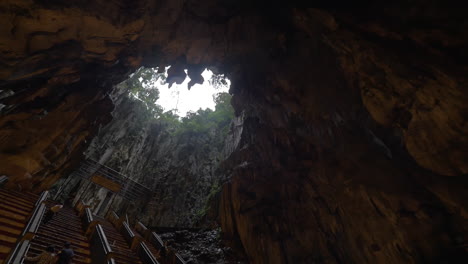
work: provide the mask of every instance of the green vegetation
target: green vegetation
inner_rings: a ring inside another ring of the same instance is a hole
[[[132,99],[132,103],[128,105],[128,112],[132,112],[136,113],[132,120],[132,124],[128,135],[132,137],[138,137],[142,134],[141,131],[153,125],[158,131],[163,133],[164,137],[171,137],[175,139],[175,143],[182,146],[177,158],[182,160],[189,156],[210,158],[209,161],[216,161],[222,154],[225,139],[230,127],[231,121],[234,116],[234,111],[231,105],[231,95],[225,92],[220,92],[212,96],[215,103],[215,111],[208,108],[198,110],[194,112],[188,112],[185,117],[178,116],[175,111],[168,111],[164,112],[161,106],[156,103],[159,98],[158,84],[164,84],[167,76],[166,73],[158,73],[153,69],[141,68],[128,79],[122,89],[126,89],[128,97]],[[221,186],[219,180],[215,180],[207,190],[209,192],[200,205],[196,209],[194,217],[198,220],[202,219],[209,211],[213,199],[218,195],[221,190]],[[228,85],[228,81],[223,75],[213,75],[209,82],[213,86],[218,89]],[[171,197],[165,196],[168,200]],[[121,109],[126,113],[125,109]]]
[[[206,202],[204,206],[198,212],[197,210],[196,217],[199,219],[203,218],[208,212],[210,209],[210,203],[215,197],[218,193],[220,193],[222,187],[221,186],[218,181],[215,181],[211,186],[210,192],[209,193],[206,199]]]
[[[200,109],[196,112],[191,112],[187,113],[187,116],[182,118],[181,123],[176,133],[183,134],[189,133],[192,134],[201,134],[208,133],[210,129],[215,128],[227,133],[229,126],[230,122],[234,116],[234,112],[230,103],[231,96],[227,93],[219,93],[214,96],[214,100],[216,104],[214,111],[208,108],[204,110]]]
[[[151,114],[156,117],[162,114],[163,110],[156,102],[159,98],[159,91],[155,85],[159,82],[164,83],[167,77],[165,72],[159,73],[151,68],[143,68],[143,67],[136,71],[127,81],[129,95],[134,98],[142,102],[146,107]]]
[[[181,118],[172,111],[163,112],[163,109],[156,102],[159,98],[159,91],[157,87],[158,83],[163,84],[167,77],[166,72],[160,73],[151,68],[141,68],[127,80],[128,92],[129,96],[141,102],[145,107],[147,111],[142,111],[139,122],[152,119],[165,125],[171,129],[167,130],[175,135],[198,135],[208,133],[213,129],[219,130],[221,134],[227,134],[231,120],[234,116],[234,112],[230,103],[231,97],[228,93],[222,92],[215,95],[213,99],[216,105],[214,111],[210,109],[200,109],[195,112],[188,112],[186,116]],[[209,82],[214,86],[219,87],[227,85],[227,81],[223,75],[214,75]]]

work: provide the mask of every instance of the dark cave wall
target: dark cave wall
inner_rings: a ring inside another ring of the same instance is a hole
[[[394,40],[388,45],[385,38],[369,35],[373,29],[352,32],[328,14],[314,10],[308,13],[298,13],[295,22],[303,31],[295,34],[281,60],[262,68],[266,80],[251,83],[255,70],[233,79],[234,84],[249,84],[249,87],[234,87],[235,105],[246,112],[242,138],[237,149],[226,162],[233,170],[231,174],[232,182],[224,188],[220,210],[223,229],[231,239],[239,235],[242,246],[255,263],[461,263],[467,258],[463,244],[466,239],[466,195],[462,190],[467,187],[464,167],[466,163],[466,136],[458,133],[466,130],[465,106],[466,96],[466,78],[459,75],[461,67],[448,56],[444,57],[427,47],[405,45],[406,50],[399,49]],[[312,23],[318,18],[322,19],[320,24]]]
[[[251,99],[246,106],[241,99],[237,102],[247,110],[251,105],[253,111],[246,111],[242,138],[237,149],[226,162],[228,167],[235,168],[231,173],[232,182],[223,189],[223,198],[220,209],[223,228],[228,237],[239,235],[243,247],[254,263],[426,263],[455,262],[466,258],[461,242],[466,234],[465,214],[466,210],[466,196],[462,191],[467,182],[463,175],[448,178],[423,169],[409,156],[405,148],[406,136],[416,136],[416,140],[428,140],[421,135],[410,134],[397,124],[380,124],[373,118],[372,111],[382,109],[368,107],[362,101],[376,98],[362,92],[361,82],[347,79],[351,75],[341,58],[336,56],[336,48],[303,36],[295,41],[287,60],[267,68],[269,81],[253,84],[256,90],[247,88],[240,95]],[[385,76],[380,72],[364,80],[379,83],[375,78],[386,79],[396,78],[391,71]],[[433,112],[414,109],[415,115],[429,119]],[[435,136],[439,141],[450,132],[439,132],[445,135]],[[388,54],[377,54],[382,57],[374,60],[385,60]],[[362,48],[368,54],[372,54],[369,48]],[[233,83],[246,83],[233,78]],[[400,65],[386,65],[391,69]],[[434,142],[424,142],[434,147]],[[448,194],[444,189],[454,191]],[[400,83],[405,80],[393,80]]]
[[[91,140],[93,135],[97,130],[99,123],[108,122],[111,118],[109,113],[113,108],[112,102],[107,97],[104,90],[97,90],[69,85],[64,91],[62,87],[43,85],[31,95],[27,89],[22,91],[3,101],[7,106],[3,108],[0,120],[1,133],[0,173],[9,176],[7,187],[11,188],[41,191],[47,189],[64,174],[74,167],[82,154],[86,140]],[[89,83],[90,87],[94,87],[95,83]],[[96,116],[96,112],[103,113]],[[14,104],[9,104],[12,100]]]
[[[20,119],[44,108],[38,105],[44,98],[51,118],[55,112],[59,121],[65,119],[62,110],[49,101],[62,101],[58,95],[65,92],[81,97],[85,88],[103,94],[128,73],[141,65],[154,66],[175,64],[186,65],[193,76],[201,65],[212,66],[228,74],[232,82],[233,104],[237,113],[243,115],[243,124],[233,154],[222,164],[232,179],[223,189],[219,212],[226,237],[239,240],[252,263],[440,263],[445,261],[451,263],[466,259],[467,213],[466,209],[467,137],[466,78],[467,23],[462,11],[439,1],[411,1],[406,8],[399,2],[369,5],[364,8],[340,6],[324,10],[280,8],[269,6],[233,8],[229,3],[179,1],[161,2],[139,1],[133,11],[126,11],[128,1],[97,1],[84,7],[81,3],[29,2],[7,1],[0,4],[4,29],[0,35],[5,44],[0,46],[1,90],[12,90],[17,94],[0,101],[8,107],[1,110],[0,131],[34,142],[44,137],[23,128],[32,127],[33,119]],[[1,159],[0,173],[10,176],[13,182],[23,179],[26,172],[45,188],[62,175],[59,169],[80,156],[64,155],[65,146],[55,151],[63,160],[53,164],[53,173],[43,173],[46,163],[41,156],[25,150],[34,146],[8,137],[0,143]],[[64,129],[66,125],[52,122],[36,121],[48,135]],[[78,130],[87,133],[104,121],[94,122],[92,114]],[[80,109],[82,102],[67,101],[71,109]],[[84,146],[84,140],[78,140],[72,149]],[[98,81],[91,86],[89,76],[97,76]],[[34,161],[35,167],[22,163],[26,160]],[[42,93],[52,87],[58,87],[54,92]],[[47,148],[51,142],[39,141]],[[34,147],[41,154],[44,148]]]

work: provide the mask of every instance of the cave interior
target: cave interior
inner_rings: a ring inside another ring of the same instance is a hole
[[[315,1],[311,7],[301,8],[277,1],[152,0],[42,1],[5,0],[0,4],[0,176],[8,178],[2,189],[35,194],[48,190],[61,199],[72,193],[86,199],[101,197],[94,213],[103,215],[109,208],[151,227],[216,229],[242,263],[468,263],[468,64],[468,20],[465,10],[447,1]],[[233,118],[222,128],[196,134],[175,134],[156,121],[142,121],[137,116],[142,107],[117,93],[129,77],[143,67],[163,69],[168,67],[166,83],[179,84],[190,77],[190,85],[204,83],[201,73],[207,68],[229,78]],[[147,199],[114,198],[98,185],[90,187],[74,174],[87,159],[102,160],[107,166],[150,193]],[[229,263],[209,259],[192,263]]]

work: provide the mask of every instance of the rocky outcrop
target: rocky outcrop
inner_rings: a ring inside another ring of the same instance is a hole
[[[107,112],[113,109],[113,104],[105,95],[105,90],[96,93],[94,83],[89,83],[90,87],[86,89],[70,86],[68,90],[64,91],[57,87],[44,85],[32,93],[28,91],[19,91],[4,101],[8,106],[4,107],[0,119],[1,134],[0,139],[1,150],[0,155],[1,173],[10,177],[7,188],[32,189],[39,191],[47,189],[63,175],[70,171],[73,166],[80,161],[86,140],[91,140],[98,127],[99,123],[110,121],[110,116]],[[102,115],[95,115],[96,112],[102,112]],[[24,82],[16,84],[23,86]]]
[[[453,71],[438,64],[441,54],[434,54],[401,37],[400,45],[406,42],[404,50],[392,47],[399,42],[393,38],[391,46],[385,42],[395,36],[379,27],[379,35],[372,35],[372,30],[345,20],[339,21],[329,14],[316,10],[296,13],[295,24],[304,31],[293,35],[280,62],[263,67],[261,73],[252,70],[232,77],[236,109],[244,109],[243,131],[237,148],[226,162],[233,170],[231,174],[232,182],[224,188],[220,210],[223,229],[233,239],[238,235],[247,254],[256,263],[425,263],[454,262],[467,257],[463,245],[466,240],[466,196],[461,189],[467,184],[463,167],[455,164],[466,164],[466,144],[466,137],[458,133],[466,130],[463,114],[466,110],[462,105],[468,95],[461,90],[467,80]],[[259,74],[268,76],[267,81],[252,82]]]
[[[169,248],[179,253],[187,263],[192,263],[196,264],[200,263],[227,264],[236,264],[247,263],[244,261],[240,261],[239,254],[235,252],[230,248],[222,244],[220,230],[183,230],[175,230],[171,232],[166,231],[164,232],[158,232]]]
[[[192,227],[200,225],[200,221],[206,214],[209,207],[209,201],[220,189],[222,175],[216,172],[219,162],[224,159],[223,142],[225,135],[218,127],[213,127],[205,135],[194,131],[180,131],[172,124],[151,116],[143,103],[133,98],[126,93],[126,82],[117,87],[114,97],[115,108],[112,121],[101,129],[91,143],[85,153],[86,157],[97,161],[119,172],[129,179],[138,182],[152,191],[152,196],[147,199],[131,201],[120,196],[113,197],[110,203],[103,205],[108,191],[96,185],[91,185],[86,181],[73,183],[81,185],[77,192],[81,199],[92,206],[96,213],[105,213],[111,208],[121,215],[127,214],[132,219],[137,219],[149,226],[182,227]],[[63,192],[62,196],[65,197],[74,190],[68,181],[68,192]]]
[[[2,155],[0,171],[18,182],[27,173],[46,187],[61,175],[61,169],[75,156],[64,154],[51,173],[45,173],[39,152],[26,151],[40,138],[24,129],[33,122],[19,123],[23,116],[49,105],[48,113],[57,115],[57,125],[42,126],[44,135],[52,135],[64,130],[62,111],[55,102],[61,102],[65,93],[78,97],[88,90],[96,98],[140,65],[186,65],[189,76],[195,76],[201,67],[209,66],[228,75],[232,82],[233,104],[238,115],[244,115],[232,155],[222,164],[231,180],[223,189],[219,213],[225,235],[240,242],[252,263],[388,263],[441,263],[466,259],[467,221],[467,140],[466,113],[467,55],[466,14],[443,1],[404,1],[373,3],[362,1],[353,6],[337,1],[328,2],[318,1],[319,9],[296,9],[263,2],[240,5],[225,1],[131,1],[120,1],[70,2],[46,1],[11,1],[0,3],[2,23],[0,53],[1,89],[16,94],[2,99],[1,132],[10,131],[0,145]],[[85,119],[82,128],[88,132],[98,126],[93,116]],[[71,109],[79,109],[83,102],[69,102]],[[71,145],[84,147],[84,138]],[[25,160],[33,160],[35,165],[31,170]],[[23,135],[17,140],[10,140],[10,135]],[[179,75],[167,79],[176,80]]]

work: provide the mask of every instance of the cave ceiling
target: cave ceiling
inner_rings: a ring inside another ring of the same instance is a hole
[[[409,263],[421,261],[439,246],[450,247],[452,233],[467,234],[466,177],[468,172],[467,75],[468,25],[465,12],[443,1],[414,1],[378,2],[360,1],[353,5],[339,1],[317,1],[315,8],[297,8],[280,5],[276,2],[190,1],[35,1],[5,0],[0,3],[0,168],[0,174],[10,176],[9,187],[40,191],[48,188],[78,163],[86,146],[99,127],[110,121],[113,105],[108,95],[114,85],[124,80],[139,67],[171,67],[168,80],[176,82],[185,77],[185,68],[193,82],[201,82],[200,73],[206,67],[228,76],[232,82],[233,105],[238,116],[243,116],[244,136],[238,140],[239,147],[226,163],[232,170],[233,182],[223,190],[224,228],[239,237],[249,257],[258,262],[272,256],[281,261],[304,261],[304,252],[313,244],[316,251],[338,262],[348,258],[360,263],[389,258]],[[297,235],[300,227],[317,243],[292,240],[281,245],[268,234],[259,240],[251,237],[266,231],[254,224],[257,214],[249,211],[249,204],[284,237]],[[311,215],[298,214],[300,223],[293,227],[291,210],[306,211],[312,208],[315,213],[315,225],[330,224],[314,230],[307,222]],[[288,210],[290,204],[280,201],[305,199],[301,195],[309,196],[307,206]],[[368,227],[374,231],[375,237],[343,231],[345,227],[359,232]],[[309,179],[320,187],[297,191],[298,186]],[[444,208],[436,220],[428,220],[430,208]],[[443,229],[446,214],[453,216],[450,231]],[[233,169],[244,161],[259,163],[246,169]],[[373,210],[370,221],[357,217]],[[272,204],[282,204],[280,211],[272,212]],[[399,234],[392,242],[383,242],[392,234]],[[410,216],[398,222],[403,212],[411,212]],[[435,226],[435,235],[428,235],[430,228]],[[371,245],[363,251],[358,243]],[[441,243],[423,242],[433,238]],[[359,207],[364,201],[371,205]],[[386,227],[378,233],[380,224]],[[330,246],[330,240],[340,241]],[[349,253],[347,248],[361,253]],[[264,243],[256,249],[255,243]]]

